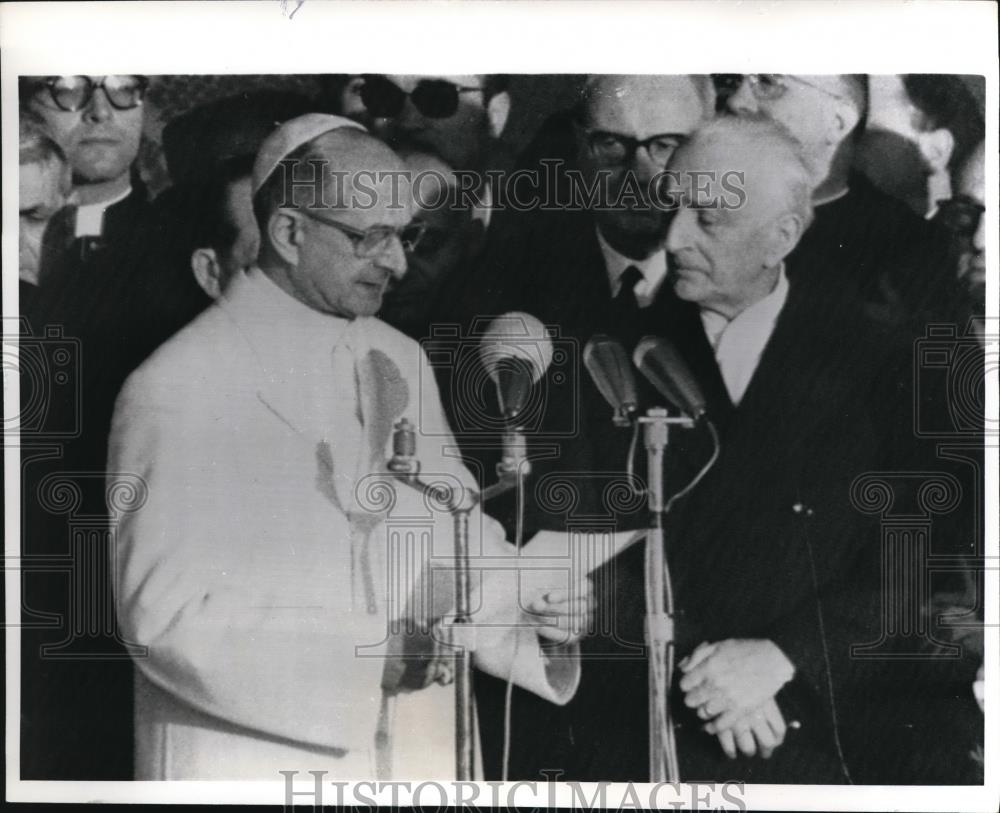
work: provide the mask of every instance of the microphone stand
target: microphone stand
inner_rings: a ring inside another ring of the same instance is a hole
[[[651,408],[637,420],[643,427],[647,459],[649,526],[645,549],[646,619],[645,635],[649,659],[649,703],[650,725],[649,730],[650,782],[680,782],[679,766],[669,703],[672,675],[674,635],[673,622],[673,597],[670,576],[664,550],[664,494],[663,471],[664,453],[668,444],[670,424],[691,428],[695,421],[686,417],[670,417],[664,408]]]
[[[490,499],[513,489],[522,489],[524,477],[530,472],[530,463],[526,457],[526,443],[522,430],[511,426],[504,434],[504,454],[496,469],[498,481],[480,492],[463,488],[456,489],[429,483],[420,477],[420,461],[416,458],[415,428],[404,418],[394,425],[393,454],[387,465],[390,472],[398,479],[422,493],[440,501],[447,506],[454,519],[456,562],[455,580],[456,594],[456,610],[455,625],[471,623],[471,577],[469,551],[469,516],[475,507]],[[471,651],[462,646],[456,654],[455,682],[456,686],[456,778],[460,781],[472,781],[474,777],[475,749]]]

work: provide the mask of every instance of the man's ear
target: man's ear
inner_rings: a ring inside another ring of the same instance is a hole
[[[925,162],[934,173],[946,171],[953,153],[955,145],[953,134],[946,128],[941,128],[931,131],[923,132],[918,135],[918,143],[921,154]]]
[[[298,266],[299,253],[304,237],[301,218],[295,211],[284,209],[278,209],[269,218],[267,231],[271,247],[285,263]]]
[[[205,293],[214,300],[219,298],[221,291],[221,269],[214,248],[199,248],[194,250],[191,257],[191,267],[196,281]]]
[[[830,144],[839,144],[853,131],[860,119],[860,114],[854,105],[845,100],[832,100],[830,112],[828,138]]]
[[[772,229],[772,242],[771,247],[765,259],[768,266],[777,265],[788,256],[797,244],[804,229],[804,221],[800,215],[793,213],[786,213],[777,219]]]
[[[489,122],[491,135],[495,138],[499,138],[503,131],[507,123],[511,107],[511,99],[508,91],[503,91],[493,95],[490,99],[487,105],[487,115]]]

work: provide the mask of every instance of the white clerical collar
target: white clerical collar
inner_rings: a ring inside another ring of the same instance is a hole
[[[838,200],[846,196],[850,191],[849,187],[846,187],[837,192],[818,200],[813,200],[813,207],[814,209],[818,207]]]
[[[332,349],[343,340],[351,341],[363,328],[364,318],[352,320],[314,310],[288,293],[269,278],[258,266],[254,265],[241,274],[237,274],[222,296],[220,306],[228,310],[227,306],[238,301],[241,307],[234,309],[240,323],[251,342],[262,365],[273,376],[285,379],[329,367]]]
[[[789,287],[783,263],[776,285],[769,294],[746,308],[731,320],[713,311],[701,310],[701,319],[706,335],[714,349],[720,372],[733,403],[738,406],[755,372],[762,354],[772,334],[778,317],[786,301]]]
[[[655,299],[661,285],[666,277],[667,269],[666,250],[662,249],[642,260],[634,260],[623,255],[610,246],[601,233],[600,228],[596,228],[597,238],[604,260],[612,298],[619,293],[621,275],[630,267],[638,268],[643,278],[637,282],[634,288],[639,308],[648,307]]]
[[[87,204],[81,204],[77,206],[75,229],[75,237],[101,236],[103,232],[103,221],[105,210],[111,206],[124,200],[131,194],[133,188],[129,186],[116,196],[108,200]]]

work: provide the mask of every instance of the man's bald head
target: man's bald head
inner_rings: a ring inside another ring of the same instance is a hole
[[[726,117],[708,125],[676,152],[668,178],[678,206],[666,240],[676,295],[730,319],[770,293],[778,282],[782,260],[794,249],[811,216],[812,175],[795,140],[776,123],[758,118],[740,119]]]
[[[761,201],[773,202],[784,201],[783,207],[801,218],[804,229],[812,219],[811,195],[814,179],[802,146],[783,126],[760,116],[738,118],[728,117],[717,119],[692,135],[691,140],[677,151],[674,166],[680,171],[714,171],[717,177],[727,169],[742,173],[747,207],[755,211]]]
[[[254,212],[263,235],[266,231],[268,221],[279,208],[316,208],[341,209],[350,207],[352,202],[366,204],[376,194],[401,199],[409,193],[400,183],[401,176],[392,174],[403,172],[405,168],[401,159],[381,141],[360,129],[343,127],[322,134],[301,145],[282,160],[254,196]],[[309,182],[318,175],[322,180],[322,185]]]
[[[642,124],[656,132],[669,132],[676,128],[674,120],[691,116],[701,119],[708,119],[714,114],[715,90],[710,75],[616,75],[602,74],[589,76],[582,91],[579,109],[581,119],[585,125],[597,126],[611,118],[632,124]]]

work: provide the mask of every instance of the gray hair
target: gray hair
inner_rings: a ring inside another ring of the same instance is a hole
[[[686,146],[709,140],[736,140],[753,145],[764,166],[772,176],[780,176],[785,186],[790,211],[802,219],[804,229],[812,222],[813,214],[812,195],[815,185],[815,178],[802,145],[784,126],[761,115],[737,116],[720,116],[697,130],[691,137]]]

